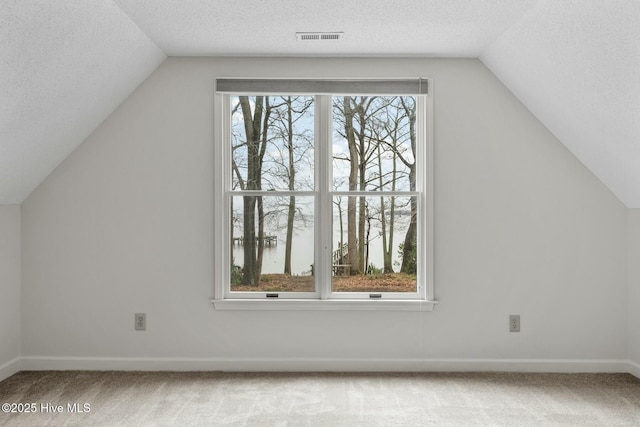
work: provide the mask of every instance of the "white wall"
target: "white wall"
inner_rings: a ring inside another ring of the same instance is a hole
[[[634,375],[640,378],[640,209],[630,209],[628,218],[629,236],[628,268],[629,286],[629,357],[632,364],[631,370]]]
[[[20,316],[20,235],[20,207],[12,205],[0,205],[0,381],[18,371],[20,366],[17,358],[21,355],[20,342],[21,329]]]
[[[365,361],[386,360],[402,369],[401,360],[512,359],[587,361],[607,370],[607,361],[627,360],[627,209],[554,138],[478,60],[402,59],[169,58],[23,203],[23,354],[31,367],[53,367],[53,360],[66,360],[70,367],[80,367],[80,358],[194,358],[227,362],[216,366],[248,368],[240,359],[303,361],[297,368],[320,369],[323,360],[356,360],[352,368],[372,366]],[[212,214],[217,202],[212,198],[213,89],[216,76],[369,77],[433,77],[435,103],[436,295],[440,302],[433,312],[220,312],[212,308],[212,249]],[[148,331],[133,332],[133,313],[147,312]],[[521,314],[522,333],[507,333],[508,314]]]

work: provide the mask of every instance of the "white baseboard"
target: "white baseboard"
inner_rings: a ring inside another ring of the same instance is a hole
[[[0,365],[0,382],[7,378],[21,371],[22,369],[21,358],[17,357],[10,361]]]
[[[30,356],[21,358],[21,370],[122,370],[151,371],[217,371],[240,372],[443,372],[448,371],[507,372],[599,373],[629,373],[632,365],[628,360],[606,359],[428,359],[298,359],[216,358],[108,358],[86,357],[46,357]],[[634,364],[636,371],[640,373],[640,366]]]
[[[632,361],[630,361],[628,362],[629,368],[628,373],[629,373],[640,379],[640,364],[638,364]]]

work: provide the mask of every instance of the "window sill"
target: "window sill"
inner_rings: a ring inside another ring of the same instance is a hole
[[[239,299],[213,299],[212,302],[216,310],[234,310],[267,311],[271,310],[280,311],[293,311],[297,310],[308,311],[335,311],[339,310],[356,311],[432,311],[438,301],[416,300],[317,300],[293,299],[271,300]]]

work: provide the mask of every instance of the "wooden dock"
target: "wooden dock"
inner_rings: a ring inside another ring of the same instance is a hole
[[[337,276],[349,276],[351,273],[351,266],[348,262],[348,245],[346,242],[332,253],[332,275]]]
[[[276,246],[278,242],[278,240],[277,236],[273,235],[269,235],[267,236],[263,236],[262,240],[265,246]],[[244,246],[244,237],[234,237],[233,240],[233,245]],[[260,237],[256,236],[255,238],[256,242],[258,242]]]
[[[332,256],[332,260],[334,265],[341,264],[346,264],[346,262],[348,258],[348,243],[346,243],[337,249],[333,251]]]

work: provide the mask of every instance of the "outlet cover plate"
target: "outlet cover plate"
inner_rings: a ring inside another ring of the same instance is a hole
[[[142,331],[146,330],[146,313],[135,313],[135,321],[134,326],[136,331]]]
[[[509,318],[509,331],[512,332],[520,332],[520,315],[510,315]]]

